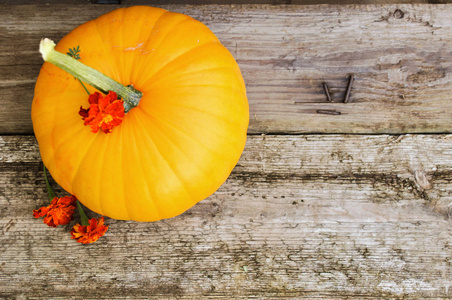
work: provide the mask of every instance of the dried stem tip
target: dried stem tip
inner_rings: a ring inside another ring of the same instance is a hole
[[[106,94],[110,91],[117,93],[120,98],[124,101],[124,107],[126,112],[138,105],[139,101],[142,97],[142,93],[131,86],[125,86],[94,69],[67,55],[59,52],[55,50],[55,43],[51,40],[47,38],[41,40],[39,50],[45,62],[49,62],[62,69],[80,80],[89,84],[105,94]]]

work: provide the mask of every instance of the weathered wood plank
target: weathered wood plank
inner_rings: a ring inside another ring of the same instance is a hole
[[[31,210],[45,203],[46,197],[37,147],[33,137],[4,136],[0,138],[0,233],[0,297],[63,298],[73,297],[105,299],[170,298],[194,299],[205,298],[269,298],[273,297],[355,299],[446,299],[451,297],[452,257],[451,215],[452,211],[452,135],[357,136],[327,135],[303,135],[299,136],[250,136],[243,156],[227,182],[213,195],[179,217],[152,223],[123,222],[107,219],[110,229],[105,236],[94,245],[82,246],[69,239],[69,226],[65,228],[49,228],[31,216]]]
[[[435,0],[372,0],[303,0],[177,0],[170,2],[173,4],[207,5],[216,4],[224,5],[225,4],[260,4],[283,5],[311,5],[326,4],[333,5],[356,4],[398,4],[405,3],[409,4],[418,3],[433,3],[437,4],[442,3],[451,3],[451,0],[440,0],[435,2]],[[121,0],[121,4],[126,5],[135,5],[139,4],[150,5],[165,5],[169,2],[162,0]]]
[[[430,3],[434,4],[447,3],[452,3],[452,0],[172,0],[170,4],[189,5],[213,5],[250,4],[290,5],[291,4],[299,5],[326,4],[340,5],[347,4],[398,4],[405,3],[409,4],[418,3]],[[167,5],[169,1],[161,0],[0,0],[0,4],[18,5],[41,4],[51,5],[60,4],[80,5],[99,4],[110,4],[133,5]]]
[[[358,6],[282,6],[248,5],[220,6],[216,5],[196,6],[169,5],[163,8],[188,14],[208,25],[238,60],[247,84],[251,114],[250,133],[378,133],[451,132],[452,104],[452,5],[380,5]],[[1,22],[0,27],[0,120],[0,133],[32,133],[29,114],[34,82],[42,62],[36,50],[39,40],[45,36],[58,40],[75,26],[111,10],[114,6],[51,5],[33,5],[17,6],[5,5],[0,8]],[[341,104],[350,72],[355,74],[355,82],[351,92],[351,103]],[[324,81],[330,85],[334,103],[327,103],[322,86]],[[339,110],[340,115],[317,114],[318,110]]]

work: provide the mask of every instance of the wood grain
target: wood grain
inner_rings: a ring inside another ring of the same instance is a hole
[[[0,298],[31,298],[138,299],[142,298],[221,299],[241,298],[372,299],[445,299],[451,298],[452,258],[451,220],[452,210],[452,135],[406,135],[396,136],[326,135],[274,136],[249,136],[244,154],[228,180],[216,193],[181,216],[153,223],[124,222],[107,219],[110,230],[96,244],[84,246],[70,240],[69,227],[53,229],[32,218],[31,210],[47,203],[37,144],[32,136],[0,136],[0,187]]]
[[[173,11],[185,13],[207,24],[236,58],[240,65],[247,85],[251,116],[249,132],[253,134],[260,133],[442,133],[451,132],[450,121],[452,117],[452,5],[387,5],[301,6],[237,5],[161,6]],[[109,5],[25,5],[21,6],[3,5],[0,9],[0,91],[0,134],[31,134],[30,110],[34,84],[42,61],[36,50],[39,40],[45,36],[58,40],[76,26],[115,8]],[[348,77],[352,73],[356,75],[351,94],[351,103],[342,103]],[[327,103],[321,82],[327,82],[333,95],[333,103]],[[318,114],[318,110],[334,110],[342,113],[335,115]]]
[[[293,4],[297,5],[328,4],[336,5],[353,4],[400,4],[405,3],[409,4],[418,3],[430,3],[434,4],[447,3],[452,3],[452,0],[170,0],[171,4],[188,5],[220,5],[243,4],[259,4],[282,5],[288,5]],[[60,4],[78,5],[101,4],[141,5],[168,5],[169,1],[161,0],[1,0],[0,4],[18,5],[39,4],[51,5]]]

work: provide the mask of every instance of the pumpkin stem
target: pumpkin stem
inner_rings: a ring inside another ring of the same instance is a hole
[[[121,99],[122,97],[125,112],[127,112],[134,107],[137,106],[142,96],[141,92],[137,90],[131,85],[125,86],[96,70],[65,54],[59,52],[54,49],[55,44],[51,39],[46,38],[41,40],[39,50],[43,57],[44,61],[49,62],[62,69],[80,80],[89,84],[105,94],[106,94],[110,91],[116,92]]]

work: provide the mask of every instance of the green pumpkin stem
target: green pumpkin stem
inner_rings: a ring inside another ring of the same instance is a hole
[[[51,40],[46,38],[41,40],[39,50],[43,57],[44,61],[49,62],[64,70],[78,79],[89,84],[105,94],[109,91],[112,91],[118,94],[118,97],[122,98],[125,110],[127,112],[134,107],[137,106],[142,96],[141,92],[133,88],[133,85],[125,86],[112,79],[98,71],[82,63],[76,59],[68,55],[59,52],[54,49],[55,43]]]

